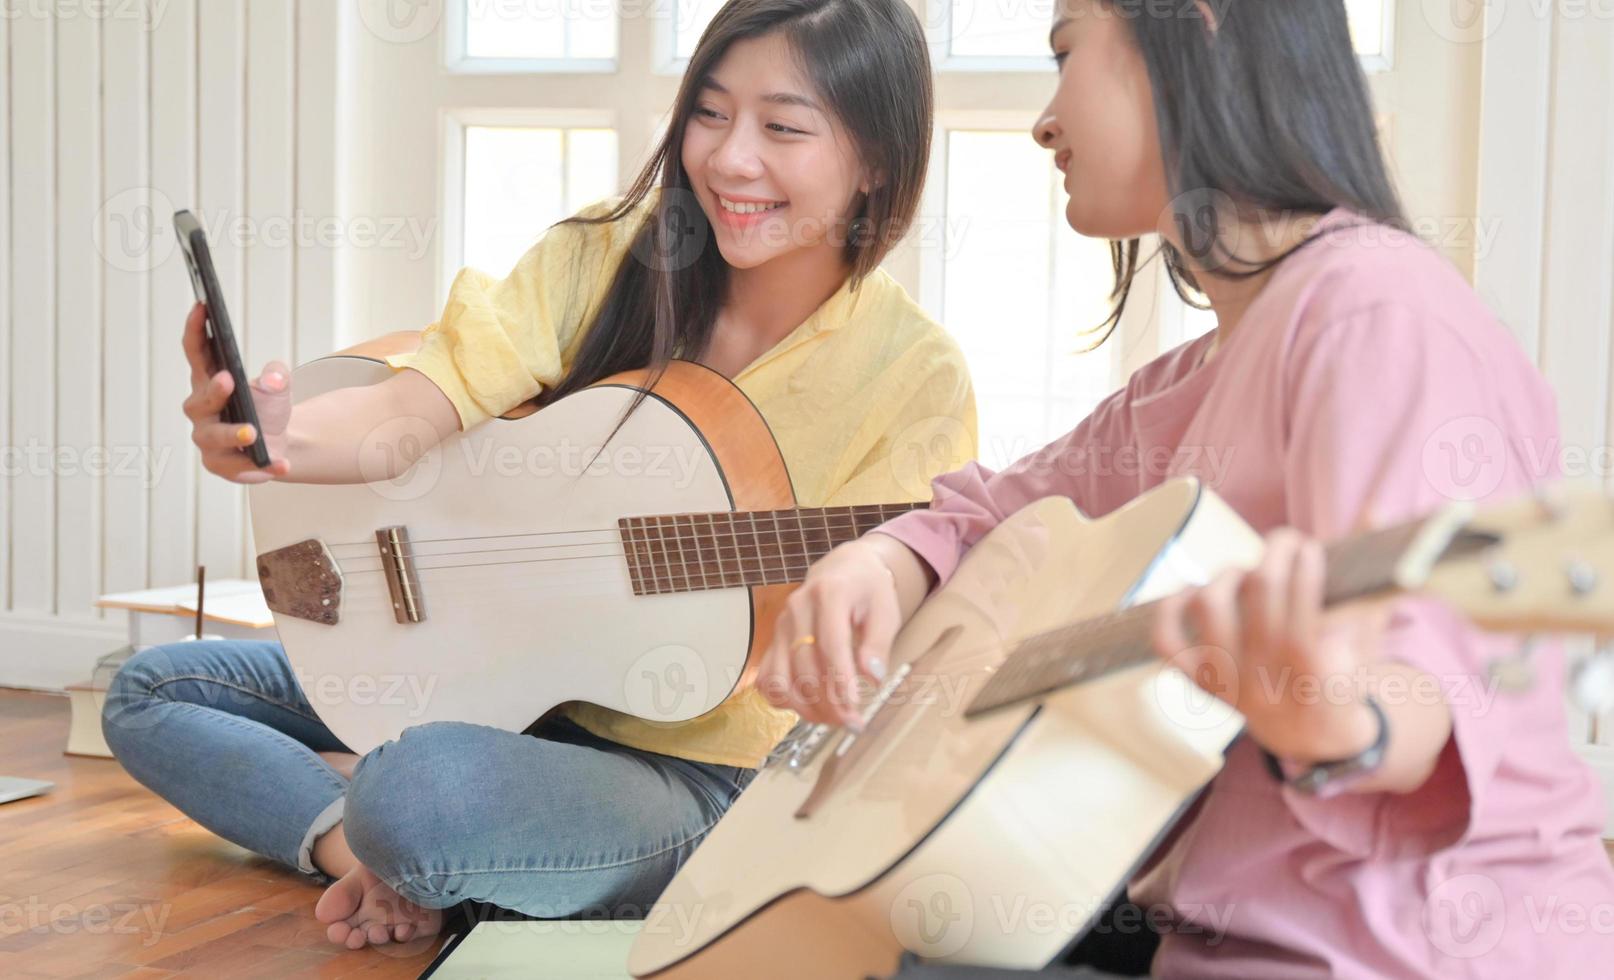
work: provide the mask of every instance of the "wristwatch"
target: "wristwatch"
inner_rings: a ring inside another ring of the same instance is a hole
[[[1371,696],[1364,696],[1363,703],[1374,713],[1378,726],[1377,735],[1373,743],[1355,756],[1337,760],[1320,762],[1304,767],[1282,761],[1265,749],[1261,749],[1267,769],[1278,782],[1303,794],[1322,797],[1330,796],[1345,789],[1352,783],[1377,770],[1383,761],[1389,738],[1389,721],[1382,708]]]

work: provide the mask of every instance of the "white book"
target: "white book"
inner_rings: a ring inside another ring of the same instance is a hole
[[[478,923],[465,937],[446,950],[422,977],[434,980],[588,980],[632,980],[627,968],[628,953],[643,923],[635,920],[549,920],[508,922],[488,921]]]
[[[101,717],[106,694],[106,690],[87,683],[69,685],[67,689],[70,700],[70,725],[65,753],[71,755],[112,758],[113,754],[105,741],[101,725]]]

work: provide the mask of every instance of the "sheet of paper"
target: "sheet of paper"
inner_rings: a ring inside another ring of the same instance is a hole
[[[227,622],[237,625],[261,628],[273,626],[273,616],[261,591],[255,585],[252,591],[233,594],[215,595],[210,585],[204,600],[204,618],[209,621]],[[194,614],[196,606],[194,591],[189,597],[176,603],[179,609]]]
[[[639,921],[568,920],[564,921],[480,922],[431,975],[431,980],[604,980],[632,980],[626,966],[630,948],[643,923]]]
[[[197,586],[193,581],[191,584],[109,594],[100,597],[95,605],[107,608],[121,608],[153,612],[182,613],[187,606],[194,613]],[[261,602],[262,593],[258,581],[239,579],[223,579],[215,581],[211,580],[206,584],[206,603],[211,608],[214,599],[246,594],[256,594]]]

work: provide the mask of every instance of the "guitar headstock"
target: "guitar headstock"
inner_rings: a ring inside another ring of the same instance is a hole
[[[1430,518],[1429,526],[1451,531],[1432,535],[1435,547],[1410,548],[1396,567],[1397,586],[1442,598],[1484,629],[1509,632],[1581,632],[1614,636],[1614,500],[1597,484],[1562,484],[1543,488],[1536,497],[1478,509],[1458,504]]]

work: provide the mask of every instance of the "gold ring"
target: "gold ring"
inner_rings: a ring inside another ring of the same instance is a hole
[[[816,637],[812,634],[807,634],[802,636],[793,642],[790,647],[791,652],[801,647],[811,645],[816,645]]]

